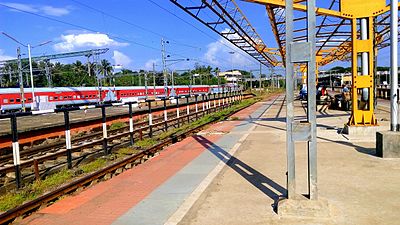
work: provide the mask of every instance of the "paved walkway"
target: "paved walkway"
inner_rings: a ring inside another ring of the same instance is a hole
[[[400,204],[400,159],[383,159],[375,157],[375,137],[351,137],[341,134],[340,130],[347,121],[349,116],[346,112],[328,110],[318,115],[318,167],[319,197],[329,201],[331,213],[331,217],[319,219],[294,217],[280,218],[274,210],[278,199],[285,194],[286,178],[285,121],[285,106],[278,101],[260,118],[247,121],[257,125],[224,169],[213,181],[192,207],[179,224],[299,224],[399,224],[400,218],[399,208]],[[296,147],[296,164],[297,192],[303,194],[307,193],[307,160],[306,143],[298,143]],[[295,112],[298,118],[303,117],[304,112],[297,101]],[[379,120],[381,125],[378,129],[385,130],[388,126],[388,122]],[[379,119],[387,117],[387,113],[378,110],[377,115]],[[215,144],[214,148],[220,147]]]
[[[331,207],[331,217],[314,219],[306,218],[280,218],[274,210],[278,199],[286,193],[285,107],[283,95],[277,99],[261,102],[235,115],[239,120],[219,122],[196,135],[167,148],[158,156],[110,180],[101,183],[74,196],[67,197],[23,220],[22,224],[175,224],[343,224],[399,224],[400,218],[400,159],[382,159],[375,157],[375,137],[350,137],[339,132],[350,116],[348,112],[326,110],[318,113],[318,176],[320,197],[327,200]],[[296,145],[297,192],[307,193],[306,176],[306,143],[300,143]],[[296,102],[296,118],[303,119],[305,114],[300,102]],[[380,119],[387,117],[387,112],[381,111],[376,115]],[[388,125],[384,118],[379,129],[385,130]]]

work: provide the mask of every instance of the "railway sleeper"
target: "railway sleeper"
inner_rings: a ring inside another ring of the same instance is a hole
[[[102,150],[102,146],[96,144],[92,142],[93,143],[84,143],[85,147],[93,146],[90,148],[84,148],[80,151],[73,152],[73,160],[80,158],[94,152],[98,152]],[[185,115],[181,116],[179,119],[175,118],[168,121],[169,126],[177,127],[179,123],[182,124],[186,123],[188,116],[190,122],[190,116],[192,116],[192,121],[196,121],[196,114],[204,115],[210,112],[210,110],[205,110],[204,112],[200,111],[197,113],[193,113],[189,116]],[[40,170],[50,170],[54,167],[56,167],[56,160],[49,160],[51,161],[41,163],[41,167]],[[155,134],[163,131],[164,123],[161,118],[159,123],[154,124],[153,127],[154,128],[153,133]],[[125,135],[129,133],[129,132],[122,133],[117,131],[117,134],[108,138],[112,142],[109,144],[120,144],[122,141],[115,141],[116,137]],[[155,155],[154,153],[152,154],[148,154],[137,162],[134,164],[136,165],[144,162]],[[142,133],[147,136],[149,135],[148,129],[148,125],[147,127],[143,127],[139,128],[139,134]],[[65,164],[66,160],[65,157],[59,158],[59,162]],[[178,142],[181,138],[177,139],[173,136],[172,142]],[[59,153],[65,151],[65,149],[61,149]],[[46,153],[45,156],[51,156],[51,154]],[[100,142],[101,139],[93,141],[96,142]],[[129,137],[125,137],[125,139],[129,139]],[[43,174],[43,172],[40,173]],[[15,180],[15,174],[14,177]]]

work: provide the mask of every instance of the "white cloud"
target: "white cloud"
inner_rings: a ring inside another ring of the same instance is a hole
[[[120,65],[124,68],[128,68],[131,64],[132,63],[132,59],[126,55],[121,52],[114,50],[113,54],[114,54],[112,58],[114,60],[115,64],[116,65]]]
[[[29,12],[35,13],[39,11],[39,10],[32,5],[27,4],[15,3],[9,3],[5,2],[7,3],[1,3],[3,4],[10,7],[15,8],[15,9],[10,9],[11,11],[20,12],[18,10],[26,11]],[[18,9],[17,11],[16,8],[17,9]]]
[[[10,11],[19,12],[18,10],[25,11],[33,13],[38,13],[47,15],[52,16],[61,16],[68,15],[71,11],[71,7],[62,7],[64,8],[49,6],[51,5],[40,5],[26,4],[11,2],[3,2],[4,5],[11,7]]]
[[[4,50],[0,49],[0,61],[7,60],[15,59],[16,57],[5,55],[4,54]]]
[[[207,45],[207,52],[202,56],[203,60],[207,62],[216,66],[223,67],[228,68],[226,69],[231,69],[232,65],[236,69],[240,68],[249,64],[249,59],[246,58],[238,52],[242,51],[222,37],[218,39],[218,40]],[[238,49],[235,51],[231,50],[233,49]],[[229,53],[231,52],[236,52],[233,54]]]
[[[145,63],[144,68],[146,70],[153,70],[153,64],[157,64],[158,60],[152,59],[149,60]]]
[[[42,8],[41,6],[41,10],[44,12],[42,13],[53,16],[61,16],[68,15],[70,12],[70,10],[66,8],[58,8],[50,6],[43,6]]]
[[[114,40],[110,38],[109,37],[108,35],[99,33],[84,33],[82,34],[75,34],[61,35],[61,38],[62,42],[57,43],[53,45],[54,50],[60,52],[67,51],[71,51],[79,49],[86,47],[94,48],[107,47],[115,47],[126,46],[129,44],[125,43],[121,43]]]

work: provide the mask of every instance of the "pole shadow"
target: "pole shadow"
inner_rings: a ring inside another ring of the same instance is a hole
[[[206,138],[202,136],[194,135],[194,139],[219,159],[236,172],[244,178],[251,184],[274,201],[274,202],[271,206],[276,213],[277,204],[280,198],[287,196],[287,190],[279,184],[275,182],[242,161],[234,156],[230,154],[223,149]]]

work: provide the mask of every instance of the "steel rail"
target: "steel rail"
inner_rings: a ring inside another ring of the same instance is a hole
[[[141,152],[114,163],[104,168],[68,183],[64,185],[33,200],[23,204],[15,208],[0,214],[0,224],[10,223],[16,218],[22,216],[35,210],[39,208],[43,205],[56,200],[62,196],[73,192],[82,187],[89,186],[92,182],[92,181],[104,178],[105,175],[112,173],[121,168],[124,168],[127,164],[134,163],[142,159],[147,156],[152,156],[156,153],[161,150],[166,146],[175,142],[180,138],[184,138],[202,129],[206,126],[217,121],[215,118],[214,120],[186,131],[180,134],[170,137],[155,145]],[[251,106],[252,105],[247,106],[242,108],[234,111],[223,117],[225,119],[238,112],[242,110]]]

